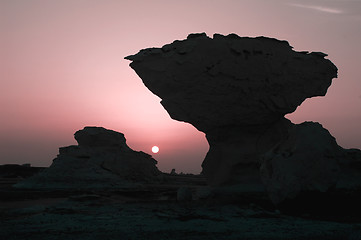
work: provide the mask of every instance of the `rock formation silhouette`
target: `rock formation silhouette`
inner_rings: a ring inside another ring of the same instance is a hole
[[[148,48],[125,58],[132,61],[129,66],[134,69],[148,89],[162,99],[161,103],[173,119],[189,123],[206,134],[210,148],[202,164],[203,172],[211,186],[232,186],[237,192],[242,186],[264,186],[268,192],[272,201],[277,204],[308,191],[318,191],[325,192],[336,187],[346,189],[352,186],[361,189],[361,152],[357,149],[346,150],[338,146],[333,136],[318,123],[308,122],[299,125],[295,125],[285,118],[285,114],[292,113],[305,99],[317,96],[324,96],[333,79],[337,77],[337,68],[330,60],[326,59],[326,54],[319,52],[293,51],[288,42],[266,37],[240,37],[235,34],[224,35],[216,34],[211,38],[204,33],[191,34],[184,40],[177,40],[160,48]]]
[[[208,178],[210,183],[214,185],[237,181],[244,169],[259,164],[259,156],[272,148],[277,143],[284,139],[288,129],[292,124],[284,118],[285,114],[293,112],[306,98],[325,95],[332,81],[337,75],[337,69],[333,63],[325,58],[326,54],[315,52],[294,52],[288,42],[264,37],[248,38],[231,34],[227,36],[216,34],[211,38],[202,33],[189,35],[186,40],[175,41],[160,48],[153,48],[142,50],[136,54],[125,58],[132,61],[130,65],[142,79],[144,83],[151,91],[162,99],[161,103],[173,119],[190,123],[199,130],[205,132],[209,143],[210,149],[203,163],[203,172]]]
[[[96,188],[106,189],[107,188],[132,186],[133,183],[145,182],[153,179],[161,172],[156,168],[157,161],[147,154],[143,152],[137,152],[128,147],[124,134],[100,127],[87,127],[76,132],[74,136],[79,145],[59,148],[59,154],[53,161],[51,166],[38,174],[16,185],[18,188],[73,188],[77,189]]]

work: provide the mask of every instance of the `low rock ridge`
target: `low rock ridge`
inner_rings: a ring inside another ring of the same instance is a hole
[[[88,188],[101,188],[124,187],[130,186],[134,183],[145,182],[149,181],[161,173],[156,167],[157,161],[147,154],[143,152],[134,151],[126,144],[126,140],[124,134],[101,127],[87,127],[76,132],[74,136],[78,143],[78,145],[59,148],[59,154],[53,161],[51,166],[38,174],[24,181],[17,184],[16,187],[23,188],[77,188],[81,189]]]

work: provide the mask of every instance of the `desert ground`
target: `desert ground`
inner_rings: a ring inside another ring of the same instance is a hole
[[[52,239],[203,239],[322,239],[336,240],[343,239],[352,240],[361,239],[361,218],[356,209],[347,209],[343,212],[335,209],[333,213],[306,211],[290,211],[286,208],[281,210],[272,205],[266,197],[261,194],[249,192],[242,193],[243,197],[239,195],[235,199],[229,198],[219,198],[207,195],[207,189],[204,178],[199,175],[162,174],[163,181],[158,184],[144,184],[133,189],[66,190],[65,189],[39,190],[19,189],[12,186],[32,174],[21,173],[17,175],[13,173],[7,176],[3,173],[1,178],[0,201],[0,239],[35,239],[39,240]],[[181,188],[189,188],[192,192],[192,200],[183,200],[177,199],[177,192]]]

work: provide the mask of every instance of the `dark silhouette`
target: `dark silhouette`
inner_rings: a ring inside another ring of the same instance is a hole
[[[198,175],[176,173],[175,168],[169,173],[161,173],[156,167],[156,160],[146,153],[134,151],[128,147],[123,134],[100,127],[86,127],[74,134],[79,145],[60,148],[59,154],[50,167],[31,177],[34,172],[31,168],[22,166],[0,166],[0,239],[194,239],[268,239],[361,239],[361,214],[359,206],[361,199],[361,151],[357,149],[344,149],[337,145],[335,138],[319,123],[309,122],[295,125],[283,116],[292,112],[307,98],[325,95],[332,81],[337,75],[337,68],[321,53],[295,52],[287,42],[264,37],[242,38],[234,34],[223,36],[216,33],[211,39],[204,34],[190,34],[186,40],[176,41],[161,48],[146,49],[126,58],[133,61],[131,65],[151,91],[162,98],[162,104],[174,119],[191,123],[206,134],[210,149],[202,165],[204,174]],[[20,182],[11,188],[10,183]]]
[[[288,198],[293,198],[304,191],[316,190],[324,192],[336,186],[341,175],[341,166],[344,162],[346,151],[339,147],[332,136],[320,124],[310,123],[295,125],[285,118],[285,114],[293,112],[306,98],[325,95],[333,78],[337,77],[337,67],[329,60],[325,59],[326,54],[318,52],[297,52],[285,41],[264,37],[248,38],[232,34],[225,36],[216,34],[211,38],[202,33],[189,35],[186,40],[175,41],[160,48],[146,49],[125,58],[132,61],[130,65],[142,79],[145,85],[155,94],[162,98],[161,103],[173,119],[190,123],[206,134],[210,149],[202,165],[204,174],[211,186],[234,186],[234,191],[243,191],[251,187],[263,191],[264,184],[273,202],[278,204]]]
[[[125,188],[134,187],[134,182],[141,182],[148,181],[160,174],[156,166],[157,161],[147,154],[143,152],[138,152],[133,150],[127,146],[125,136],[121,133],[117,132],[100,127],[87,127],[76,132],[74,136],[79,145],[59,148],[59,155],[54,159],[52,164],[49,168],[30,178],[17,184],[15,187],[35,189],[39,188],[50,189],[54,188],[65,189],[103,189],[120,187]]]

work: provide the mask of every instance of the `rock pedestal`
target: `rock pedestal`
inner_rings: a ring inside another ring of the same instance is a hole
[[[210,148],[202,165],[203,173],[207,178],[210,185],[215,186],[243,183],[260,183],[259,173],[260,157],[265,152],[274,146],[274,144],[284,139],[287,133],[287,129],[291,127],[292,123],[285,118],[273,124],[249,126],[231,126],[217,129],[207,132],[206,137],[210,145]]]

